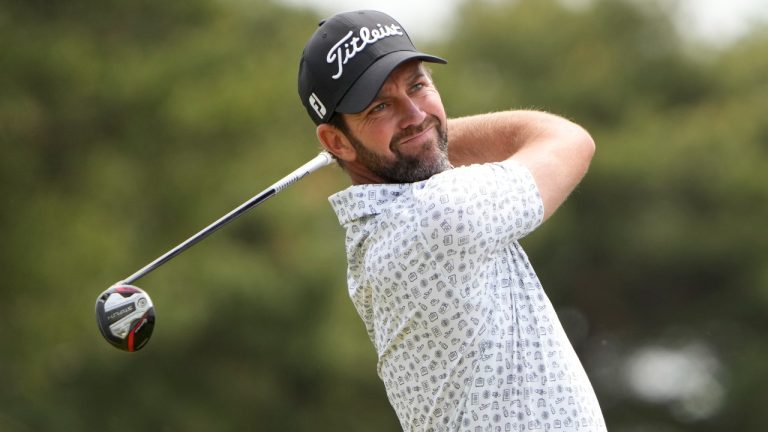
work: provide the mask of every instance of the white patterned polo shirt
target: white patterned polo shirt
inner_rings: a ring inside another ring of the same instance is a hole
[[[536,228],[543,220],[543,205],[532,175],[524,166],[511,161],[455,168],[418,183],[355,185],[328,198],[346,232],[349,294],[378,353],[378,373],[404,431],[605,431],[604,421],[594,391],[532,267],[518,240]]]

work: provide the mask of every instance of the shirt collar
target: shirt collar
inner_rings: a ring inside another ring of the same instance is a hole
[[[330,196],[328,199],[338,218],[339,222],[342,226],[357,219],[368,216],[379,214],[386,206],[405,193],[414,185],[412,184],[366,184],[362,185],[355,185]]]

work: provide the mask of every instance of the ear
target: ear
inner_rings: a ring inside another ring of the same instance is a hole
[[[332,125],[325,123],[323,123],[317,126],[316,131],[317,138],[325,149],[334,155],[339,159],[346,162],[352,161],[356,159],[356,151],[344,133],[339,129]]]

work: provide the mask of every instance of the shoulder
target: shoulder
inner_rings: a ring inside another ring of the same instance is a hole
[[[447,194],[460,197],[468,198],[493,194],[523,194],[536,188],[536,184],[531,173],[524,165],[512,160],[500,162],[479,164],[458,167],[439,174],[424,182],[422,187],[415,190],[413,194],[420,194],[426,197],[443,197]]]

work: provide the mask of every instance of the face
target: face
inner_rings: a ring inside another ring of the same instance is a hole
[[[343,133],[343,139],[352,151],[338,155],[354,183],[410,183],[424,180],[451,167],[447,154],[447,136],[445,112],[439,95],[428,73],[418,60],[401,65],[393,71],[372,103],[360,113],[343,115],[347,128]]]

